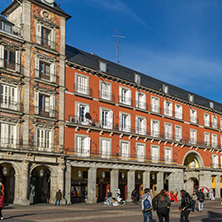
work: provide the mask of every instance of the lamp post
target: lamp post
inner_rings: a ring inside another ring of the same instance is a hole
[[[39,173],[40,177],[42,178],[44,175],[44,170],[42,168]]]
[[[121,174],[122,179],[124,179],[125,175],[123,171]]]
[[[152,174],[152,180],[155,180],[155,174]]]
[[[82,176],[82,172],[80,171],[78,171],[78,177],[80,178]]]
[[[6,176],[8,172],[8,170],[5,166],[2,171],[3,171],[3,175]]]
[[[141,178],[141,176],[139,172],[137,175],[138,180],[142,179]]]
[[[102,172],[102,178],[104,179],[106,175],[105,176],[105,172]]]

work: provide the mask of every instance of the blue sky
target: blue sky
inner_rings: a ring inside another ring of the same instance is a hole
[[[116,62],[116,39],[112,37],[115,33],[115,29],[119,29],[119,34],[127,37],[120,40],[120,59],[121,65],[123,65],[190,91],[219,102],[222,102],[221,92],[222,78],[222,46],[221,42],[222,36],[222,1],[220,0],[116,0],[57,0],[63,10],[72,15],[71,19],[67,21],[67,43],[73,46],[88,52],[92,52],[104,58]],[[11,3],[11,0],[5,0],[0,2],[0,10],[3,10],[7,5]]]

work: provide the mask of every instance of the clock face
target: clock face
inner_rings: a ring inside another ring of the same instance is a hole
[[[45,2],[49,4],[53,4],[55,0],[44,0]]]

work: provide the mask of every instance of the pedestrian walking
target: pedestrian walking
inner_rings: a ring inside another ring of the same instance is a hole
[[[203,205],[205,197],[204,192],[203,194],[202,190],[198,190],[200,191],[197,191],[197,195],[198,205],[198,211],[201,212],[203,211]]]
[[[209,193],[210,199],[211,201],[215,201],[215,199],[213,189],[210,189]]]
[[[184,190],[181,190],[180,192],[181,196],[182,200],[181,198],[181,203],[178,209],[178,211],[181,211],[180,218],[180,222],[189,222],[189,219],[188,218],[191,211],[191,198],[189,194]]]
[[[157,214],[159,219],[159,222],[163,222],[163,218],[165,218],[165,222],[169,222],[169,214],[170,210],[171,202],[166,192],[166,190],[162,189],[160,193],[156,196],[154,197],[153,202],[153,206],[156,205],[155,210],[157,210]]]
[[[55,199],[56,197],[55,206],[57,205],[57,202],[59,207],[60,203],[61,199],[62,201],[62,194],[60,189],[56,192],[56,196]]]
[[[135,205],[138,204],[138,199],[139,195],[136,189],[135,188],[132,192],[131,197],[132,195],[133,201],[133,202]]]
[[[197,199],[197,196],[195,191],[194,191],[191,196],[191,204],[192,212],[194,212],[195,211],[195,207]]]
[[[146,188],[144,189],[144,193],[142,197],[141,196],[142,204],[142,209],[144,220],[144,222],[147,222],[147,217],[149,217],[149,222],[153,222],[152,209],[152,199],[150,193],[150,189]]]
[[[107,192],[106,201],[103,203],[107,206],[112,206],[112,200],[111,202],[112,195],[112,191],[111,193],[109,189],[107,189]]]
[[[4,206],[4,193],[1,189],[0,194],[0,219],[3,220],[2,210]],[[1,183],[0,185],[2,185]]]

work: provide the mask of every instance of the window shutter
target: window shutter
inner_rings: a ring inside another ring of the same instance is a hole
[[[136,133],[139,133],[139,119],[137,115],[136,118],[135,122],[136,128]]]
[[[113,127],[113,111],[109,111],[109,129],[112,129]]]
[[[119,101],[121,104],[122,100],[122,87],[119,87]]]
[[[36,55],[35,60],[35,77],[38,78],[39,78],[39,70],[40,66],[39,62],[39,59]]]
[[[53,143],[52,136],[52,131],[49,131],[49,146],[50,150],[53,146],[52,147]]]
[[[82,140],[83,139],[79,136],[77,136],[76,139],[76,147],[75,151],[77,155],[80,155],[82,151],[82,146],[81,148],[82,144],[81,142]]]
[[[138,109],[139,105],[139,101],[140,103],[139,98],[139,93],[140,92],[136,91],[136,106]]]
[[[52,63],[50,66],[50,81],[52,82],[56,82],[56,67],[55,63]]]
[[[4,46],[2,45],[0,45],[0,67],[4,67]]]
[[[129,88],[127,91],[127,103],[128,105],[132,105],[131,102],[131,90]]]
[[[14,88],[14,98],[12,102],[14,103],[12,103],[14,108],[18,111],[19,111],[18,107],[19,109],[18,96],[18,87],[14,87],[16,88],[12,87],[13,90]]]
[[[50,98],[50,108],[49,113],[50,111],[50,117],[55,117],[55,95],[51,95]]]
[[[129,115],[127,115],[127,131],[130,132],[131,128],[131,116]]]
[[[56,30],[52,29],[51,32],[51,47],[52,49],[56,49]],[[49,34],[49,36],[50,36],[50,35]]]
[[[38,116],[39,112],[39,92],[35,92],[35,114],[37,114]]]
[[[85,140],[86,141],[85,146],[85,152],[84,153],[88,156],[90,156],[90,144],[91,146],[90,140],[91,142],[90,137],[86,137]]]
[[[146,119],[143,119],[142,124],[142,131],[145,136],[146,133]]]
[[[13,130],[12,132],[13,136],[13,144],[16,145],[17,143],[17,126],[15,125],[12,126]]]
[[[15,67],[16,72],[20,72],[21,70],[21,55],[20,51],[16,51],[15,55],[16,59],[16,69]]]
[[[36,42],[37,44],[41,44],[41,26],[39,23],[38,24],[36,20]]]
[[[121,130],[123,126],[122,125],[122,113],[119,113],[119,130]]]

